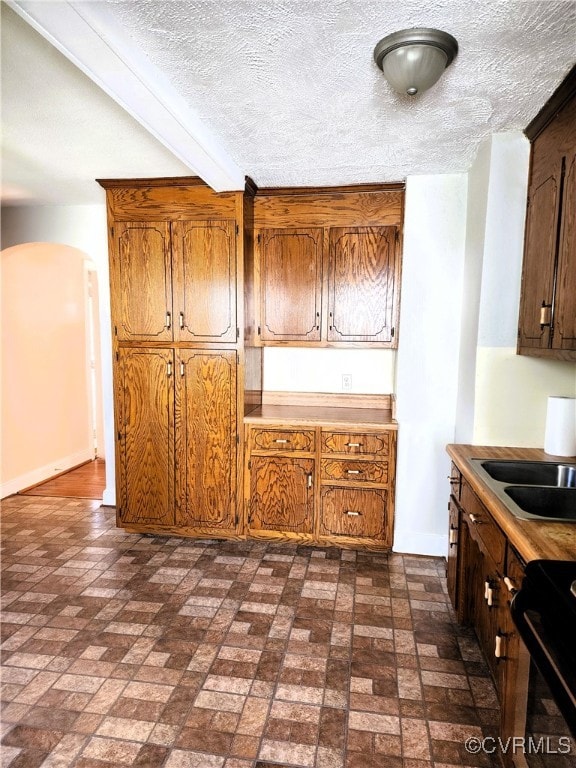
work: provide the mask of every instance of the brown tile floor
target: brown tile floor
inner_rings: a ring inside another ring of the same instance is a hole
[[[488,755],[468,755],[463,744],[468,737],[494,734],[498,711],[493,687],[473,634],[457,626],[446,598],[443,560],[247,542],[206,541],[128,534],[114,527],[114,510],[86,500],[15,496],[3,501],[2,577],[3,597],[3,740],[1,765],[16,768],[116,768],[126,766],[148,768],[437,768],[491,765]]]

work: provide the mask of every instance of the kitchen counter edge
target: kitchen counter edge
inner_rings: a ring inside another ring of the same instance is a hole
[[[576,523],[571,523],[522,520],[514,516],[485,482],[476,472],[470,458],[493,459],[575,462],[576,458],[550,456],[541,449],[531,448],[482,446],[463,444],[449,444],[446,449],[449,455],[480,500],[488,509],[496,523],[507,537],[511,545],[525,562],[537,559],[564,560],[576,561]]]

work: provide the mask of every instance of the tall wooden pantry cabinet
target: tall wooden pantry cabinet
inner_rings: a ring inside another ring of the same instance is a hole
[[[117,524],[130,530],[191,535],[232,537],[241,535],[243,416],[261,402],[261,350],[245,346],[245,340],[254,337],[252,314],[252,217],[254,191],[216,193],[197,178],[142,180],[100,180],[107,196],[113,345],[116,452]]]

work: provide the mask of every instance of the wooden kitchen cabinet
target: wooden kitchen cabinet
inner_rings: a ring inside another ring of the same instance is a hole
[[[266,190],[255,199],[257,314],[259,318],[257,334],[259,343],[266,345],[361,346],[396,347],[397,343],[400,289],[401,241],[403,206],[403,189],[397,185],[378,187],[302,190]]]
[[[314,526],[314,459],[275,455],[273,456],[256,456],[252,458],[250,472],[250,504],[248,520],[248,532],[253,535],[263,531],[271,531],[280,533],[313,535]]]
[[[323,427],[321,431],[321,489],[320,500],[319,537],[335,538],[340,537],[364,540],[368,543],[391,547],[392,539],[393,479],[395,475],[395,459],[396,433],[392,431],[382,432],[338,431]]]
[[[518,336],[518,353],[522,354],[576,361],[576,67],[566,80],[525,131],[531,142],[531,164],[529,184]]]
[[[247,469],[246,498],[248,535],[260,538],[291,540],[333,546],[390,549],[392,545],[396,440],[396,429],[367,430],[335,428],[327,424],[316,424],[277,422],[260,426],[256,416],[250,418],[247,452]]]
[[[332,342],[366,342],[392,345],[396,331],[396,308],[399,289],[399,275],[396,270],[397,250],[399,243],[399,230],[395,227],[348,228],[330,228],[329,233],[328,303],[328,324],[327,341]]]
[[[279,424],[275,426],[263,428],[254,427],[250,429],[248,444],[250,449],[248,462],[249,482],[249,495],[247,501],[247,524],[248,534],[255,537],[296,539],[302,541],[312,541],[316,523],[315,506],[316,471],[315,466],[316,433],[315,429],[299,428]]]
[[[172,526],[174,522],[174,392],[173,384],[174,354],[172,349],[156,348],[123,348],[117,351],[115,371],[115,414],[117,430],[116,455],[117,509],[119,524]]]
[[[235,221],[175,221],[152,222],[115,222],[110,229],[110,267],[112,302],[115,309],[114,332],[119,341],[180,341],[218,343],[235,342],[237,338]]]
[[[244,413],[261,403],[261,349],[247,349],[253,320],[248,299],[253,294],[251,236],[253,190],[217,194],[198,179],[101,180],[107,196],[114,360],[117,498],[117,524],[130,530],[169,534],[232,537],[241,536],[243,488],[242,438]]]
[[[320,341],[323,268],[323,246],[324,234],[321,228],[305,228],[298,230],[267,229],[257,235],[257,249],[259,256],[260,290],[260,339],[265,342],[280,341]]]
[[[459,622],[473,626],[494,681],[500,705],[500,737],[504,740],[524,733],[524,720],[526,708],[526,683],[528,674],[529,656],[512,620],[510,602],[521,584],[524,572],[524,564],[494,521],[489,511],[480,501],[454,463],[450,474],[451,490],[449,505],[449,546],[447,571],[448,591]],[[512,765],[510,755],[503,755],[503,764]]]
[[[236,522],[236,443],[234,430],[236,421],[236,353],[151,348],[121,348],[119,352],[117,385],[119,465],[120,490],[117,511],[124,524],[153,524],[191,528],[234,529]],[[175,463],[175,454],[182,458]]]
[[[175,438],[176,454],[181,458],[176,468],[177,484],[176,525],[188,528],[231,531],[237,527],[236,493],[237,481],[237,442],[236,435],[237,413],[237,355],[234,350],[180,349],[177,354],[177,364],[175,374],[176,397],[175,420]]]

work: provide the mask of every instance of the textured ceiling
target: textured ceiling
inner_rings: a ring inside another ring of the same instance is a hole
[[[97,14],[100,8],[120,28],[128,43],[143,52],[193,108],[241,170],[262,187],[326,185],[399,180],[413,174],[466,172],[481,142],[494,132],[523,129],[576,61],[576,2],[569,0],[484,0],[399,0],[173,0],[84,0]],[[386,34],[413,26],[437,27],[453,34],[459,42],[459,55],[432,90],[413,98],[394,94],[371,58],[375,44]],[[131,135],[136,146],[143,140],[141,128],[129,125],[111,130],[120,141]],[[93,169],[93,176],[131,176],[120,158],[115,168]],[[40,114],[41,125],[49,126],[65,96],[61,93],[51,114]],[[94,137],[86,151],[90,156],[102,151],[101,137]],[[158,159],[158,172],[139,175],[165,175],[166,157]],[[154,160],[161,148],[155,144],[150,166]],[[99,111],[91,117],[100,121]]]

